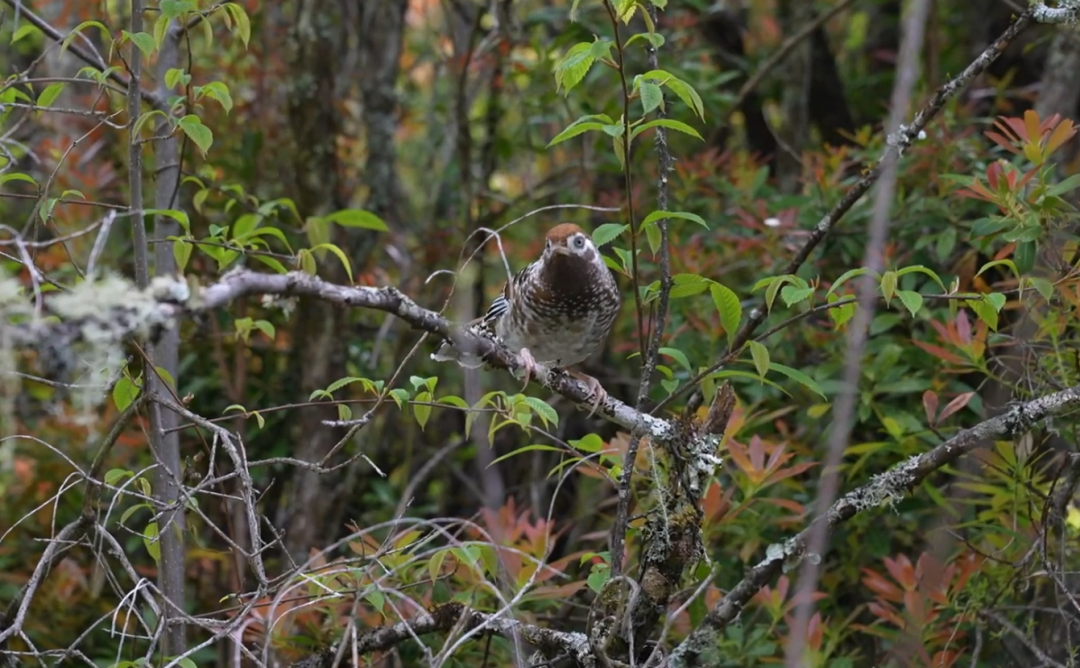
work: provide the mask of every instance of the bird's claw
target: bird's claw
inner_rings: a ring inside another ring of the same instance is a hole
[[[530,381],[539,370],[539,366],[527,348],[522,348],[519,354],[521,358],[524,371],[524,382],[522,388],[522,393],[524,393]]]
[[[608,394],[600,382],[595,377],[579,372],[573,371],[569,371],[570,374],[585,384],[589,392],[588,396],[592,397],[590,404],[590,411],[586,418],[591,418],[596,412],[601,404],[607,400]]]

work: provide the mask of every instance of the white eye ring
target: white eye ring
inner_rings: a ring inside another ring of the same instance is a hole
[[[585,239],[581,236],[576,236],[572,242],[575,247],[579,249],[584,248],[585,244]]]

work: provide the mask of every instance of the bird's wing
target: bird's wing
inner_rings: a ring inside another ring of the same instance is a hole
[[[533,266],[529,265],[518,271],[511,279],[507,281],[499,295],[492,302],[481,320],[486,324],[492,324],[509,311],[514,300],[519,293],[522,285]]]

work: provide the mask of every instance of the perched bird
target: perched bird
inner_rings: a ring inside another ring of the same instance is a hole
[[[509,348],[521,356],[525,369],[525,382],[536,373],[538,364],[555,367],[566,367],[583,361],[603,344],[620,309],[621,295],[617,282],[588,234],[575,224],[563,223],[552,228],[547,234],[543,254],[511,278],[483,316],[471,324],[481,332],[493,334]],[[453,360],[473,369],[482,363],[473,356],[456,350],[449,341],[444,341],[432,358],[441,361]],[[593,411],[606,399],[606,392],[596,379],[583,373],[569,372],[586,383],[590,391]]]

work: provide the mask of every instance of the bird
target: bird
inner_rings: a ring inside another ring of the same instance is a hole
[[[621,293],[617,282],[590,236],[575,223],[561,223],[548,230],[542,255],[520,270],[506,282],[500,295],[494,299],[483,316],[469,323],[475,333],[492,335],[521,357],[525,383],[538,372],[539,365],[564,369],[585,360],[605,342],[621,307]],[[463,366],[477,368],[483,363],[474,356],[456,349],[448,339],[430,356],[437,361],[456,361]],[[607,399],[607,393],[596,378],[583,373],[567,369],[569,373],[586,384],[591,398],[592,414]]]

